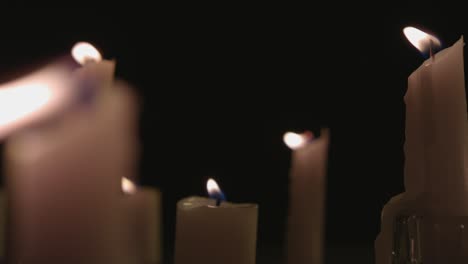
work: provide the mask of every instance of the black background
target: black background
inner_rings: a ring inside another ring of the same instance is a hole
[[[468,19],[455,7],[448,11],[436,6],[425,9],[407,10],[404,6],[375,8],[357,6],[333,8],[287,7],[271,4],[259,8],[251,6],[199,6],[183,5],[175,7],[108,10],[39,10],[6,12],[0,19],[0,75],[4,81],[22,70],[67,52],[76,41],[91,41],[109,58],[117,58],[117,77],[128,81],[134,85],[143,102],[140,129],[143,155],[140,164],[141,184],[160,187],[164,196],[164,243],[167,261],[172,255],[176,201],[190,195],[206,195],[205,184],[208,176],[217,179],[230,201],[255,202],[260,205],[258,250],[260,262],[275,263],[267,257],[279,259],[282,254],[287,211],[290,150],[282,143],[282,134],[287,131],[317,130],[321,127],[329,127],[331,131],[328,180],[326,238],[328,260],[333,259],[333,247],[350,248],[343,258],[361,263],[371,263],[373,242],[378,232],[380,211],[391,196],[403,191],[404,94],[408,75],[420,65],[424,58],[403,36],[402,28],[411,25],[436,34],[446,46],[452,44],[462,35],[468,33]],[[364,248],[366,253],[358,253],[351,248]]]

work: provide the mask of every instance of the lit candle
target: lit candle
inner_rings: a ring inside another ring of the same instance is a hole
[[[235,264],[254,264],[256,260],[256,247],[258,206],[255,204],[237,204],[224,201],[224,196],[220,189],[214,180],[210,179],[207,184],[207,188],[212,198],[196,197],[190,197],[180,200],[177,205],[177,216],[175,246],[175,264],[193,264],[212,263]]]
[[[162,263],[161,240],[161,233],[160,229],[161,223],[161,193],[157,189],[149,187],[138,187],[131,181],[123,176],[122,181],[122,189],[125,195],[123,202],[123,216],[125,219],[125,225],[129,227],[130,232],[130,237],[129,246],[132,247],[133,253],[137,258],[135,263],[139,263],[158,264]]]
[[[302,134],[298,134],[289,132],[284,135],[284,141],[293,151],[292,160],[292,164],[290,172],[290,195],[287,242],[287,263],[296,264],[323,263],[324,213],[324,206],[326,182],[326,166],[327,160],[329,139],[328,130],[323,129],[319,138],[312,139],[313,135],[309,132]]]
[[[467,120],[463,58],[463,37],[451,47],[435,54],[434,49],[440,47],[440,40],[418,29],[408,27],[403,30],[409,41],[421,51],[430,53],[430,58],[408,77],[408,87],[405,97],[406,108],[405,175],[405,192],[394,197],[387,203],[382,211],[381,222],[381,231],[375,242],[377,264],[389,264],[400,259],[410,259],[414,261],[437,261],[433,263],[465,263],[468,259],[465,253],[463,260],[458,257],[464,249],[458,248],[463,244],[459,240],[462,236],[461,225],[451,220],[454,225],[450,227],[452,234],[426,229],[434,227],[436,222],[431,223],[431,217],[443,215],[445,222],[452,216],[468,216],[468,194],[466,190],[465,167]],[[403,223],[410,225],[408,219],[412,216],[416,224],[419,216],[424,216],[425,223],[420,223],[422,229],[413,234],[407,234],[408,249],[404,249],[406,256],[397,249],[404,244],[394,242],[398,237],[393,236],[398,225]],[[401,223],[396,223],[397,219],[407,216]],[[434,254],[438,254],[442,262],[438,262]],[[439,238],[432,237],[438,232]],[[440,244],[434,248],[435,243]]]
[[[130,263],[126,244],[127,238],[122,236],[120,231],[122,227],[120,210],[121,180],[119,175],[132,173],[136,147],[135,129],[136,109],[135,98],[126,85],[114,85],[113,89],[102,89],[105,84],[100,78],[91,78],[90,88],[97,90],[85,105],[78,105],[35,126],[15,134],[8,140],[5,152],[7,184],[10,192],[11,218],[9,254],[8,259],[12,263]],[[39,78],[29,78],[31,87],[47,87],[48,97],[55,98],[55,91],[60,89],[53,90]],[[89,76],[78,77],[76,72],[67,76],[67,80],[82,83]],[[53,79],[55,85],[65,90],[69,89],[68,83]],[[90,70],[90,77],[105,76]],[[34,109],[21,115],[36,115]],[[42,102],[45,108],[49,106],[49,101]],[[30,98],[34,104],[40,98]],[[83,88],[70,86],[76,89]]]
[[[112,86],[113,80],[114,80],[115,62],[114,60],[108,60],[102,59],[102,57],[98,50],[92,45],[86,42],[77,42],[72,49],[72,55],[75,60],[83,66],[81,69],[77,70],[75,74],[82,78],[91,79],[95,83],[97,83],[96,86],[106,88]]]

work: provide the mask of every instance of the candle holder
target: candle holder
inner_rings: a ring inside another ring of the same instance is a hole
[[[442,264],[449,263],[453,264],[458,263],[468,263],[468,216],[461,216],[410,214],[403,213],[395,217],[393,232],[392,264]]]

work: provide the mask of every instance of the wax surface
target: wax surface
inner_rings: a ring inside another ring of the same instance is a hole
[[[257,228],[258,206],[255,204],[238,204],[223,202],[219,207],[215,206],[216,201],[212,199],[201,197],[189,197],[179,201],[177,205],[177,216],[175,246],[175,264],[196,264],[213,263],[236,264],[254,264],[256,260],[256,250]]]

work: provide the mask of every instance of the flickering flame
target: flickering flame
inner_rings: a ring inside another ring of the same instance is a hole
[[[298,134],[293,132],[288,132],[284,134],[283,139],[284,143],[291,149],[295,150],[300,148],[306,145],[308,141],[312,138],[312,133],[310,132],[306,132],[302,134]]]
[[[214,199],[221,200],[225,200],[225,199],[224,195],[217,183],[214,179],[210,178],[207,182],[207,190],[210,197]]]
[[[135,193],[137,189],[135,184],[130,180],[125,177],[122,177],[121,179],[121,183],[122,191],[126,194],[131,194]]]
[[[30,75],[14,81],[0,85],[0,139],[15,131],[24,127],[52,116],[60,111],[70,103],[76,93],[73,88],[74,86],[71,79],[69,70],[64,66],[55,66],[47,67]]]
[[[433,36],[425,32],[413,27],[407,27],[402,30],[411,44],[415,46],[418,50],[422,52],[426,52],[432,49],[440,48],[441,44],[440,40]]]
[[[87,42],[77,42],[73,47],[71,52],[73,57],[76,61],[82,65],[84,65],[89,62],[98,62],[102,60],[102,56],[99,52],[94,46]]]

